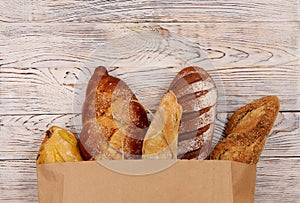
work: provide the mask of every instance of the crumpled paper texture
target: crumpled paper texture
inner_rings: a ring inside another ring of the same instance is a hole
[[[187,202],[236,203],[241,202],[246,203],[250,203],[254,202],[254,196],[256,177],[256,165],[251,165],[237,162],[216,160],[178,160],[175,164],[168,168],[159,172],[147,175],[128,175],[112,171],[95,161],[65,163],[43,164],[37,165],[39,203],[50,202],[63,203],[88,202],[142,202],[146,203],[155,202]],[[149,160],[125,160],[126,164],[121,161],[115,162],[114,164],[124,165],[136,162],[149,162]],[[152,160],[151,164],[155,164],[156,160]]]

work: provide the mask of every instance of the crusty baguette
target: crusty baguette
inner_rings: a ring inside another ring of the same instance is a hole
[[[232,116],[229,121],[225,130],[225,134],[228,136],[224,140],[217,144],[211,154],[210,158],[213,159],[230,160],[242,162],[250,164],[255,164],[257,163],[262,152],[268,135],[269,134],[278,114],[280,105],[279,99],[275,96],[267,96],[252,102],[237,110]]]
[[[149,124],[147,114],[142,105],[138,103],[137,98],[123,81],[115,77],[109,75],[107,71],[103,66],[95,69],[94,73],[89,82],[86,92],[86,99],[83,106],[82,117],[82,122],[83,128],[80,137],[80,146],[83,156],[86,160],[91,158],[100,159],[131,159],[140,158],[142,154],[143,139]]]
[[[143,159],[177,159],[177,151],[178,131],[181,118],[182,111],[182,107],[177,103],[177,99],[175,95],[171,92],[166,93],[162,99],[155,114],[153,119],[145,136],[145,139],[143,144],[142,155]]]
[[[179,130],[178,151],[178,159],[191,159],[195,158],[202,159],[206,158],[209,154],[212,141],[215,119],[217,95],[217,88],[211,76],[202,68],[193,66],[188,66],[190,67],[183,68],[175,77],[170,85],[169,90],[173,91],[178,99],[178,103],[182,106],[183,112]]]
[[[231,117],[227,124],[227,126],[225,130],[225,134],[228,135],[232,133],[240,133],[249,132],[253,129],[253,136],[257,137],[263,134],[268,134],[271,129],[279,111],[280,103],[279,99],[275,96],[265,96],[246,105],[237,110]]]

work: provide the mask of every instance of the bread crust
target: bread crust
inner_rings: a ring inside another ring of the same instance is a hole
[[[152,121],[146,134],[145,139],[143,145],[143,152],[142,159],[177,159],[177,153],[178,133],[182,112],[182,107],[177,103],[177,99],[173,92],[170,91],[164,95],[160,103]]]
[[[126,84],[126,83],[118,78],[109,75],[105,67],[97,67],[89,82],[86,92],[86,99],[83,106],[82,119],[83,128],[80,137],[80,146],[84,159],[87,160],[91,158],[96,159],[134,159],[141,158],[143,141],[145,135],[145,131],[149,124],[147,114],[142,105],[138,102],[136,97]]]
[[[194,66],[190,66],[181,70],[175,77],[170,85],[169,90],[173,91],[178,99],[178,103],[182,106],[183,112],[179,131],[178,152],[177,157],[180,159],[193,159],[195,158],[202,159],[206,158],[209,154],[212,141],[216,110],[217,90],[215,83],[209,74],[202,68]]]
[[[265,96],[246,105],[237,110],[232,116],[229,121],[225,130],[225,134],[228,136],[224,140],[217,144],[211,154],[210,158],[215,159],[230,160],[242,162],[250,164],[255,164],[257,163],[265,145],[266,140],[276,119],[280,107],[280,103],[279,99],[275,96]]]

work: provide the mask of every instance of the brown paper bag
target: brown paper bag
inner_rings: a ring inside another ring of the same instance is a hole
[[[179,160],[168,168],[159,172],[147,175],[127,175],[113,171],[103,166],[96,161],[92,161],[69,163],[61,163],[37,165],[38,183],[39,203],[52,202],[58,203],[62,202],[66,203],[85,202],[141,202],[145,203],[150,202],[201,202],[240,203],[254,202],[254,193],[256,177],[256,165],[251,165],[229,161],[203,160],[205,161],[193,160]],[[114,164],[131,164],[137,161],[153,164],[158,160],[149,161],[149,160],[129,160],[127,161],[114,161]]]

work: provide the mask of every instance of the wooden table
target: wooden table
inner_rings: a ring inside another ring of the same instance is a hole
[[[234,1],[195,1],[197,0],[163,2],[159,1],[86,1],[38,1],[2,0],[0,4],[0,162],[0,202],[37,202],[37,189],[35,159],[46,129],[53,124],[75,131],[72,120],[81,114],[72,109],[74,86],[80,72],[87,71],[84,67],[87,61],[95,60],[90,56],[96,45],[117,36],[120,28],[124,27],[123,23],[154,23],[162,29],[184,37],[202,48],[210,58],[218,73],[222,78],[227,95],[226,112],[219,112],[217,116],[218,133],[221,133],[229,115],[239,107],[264,95],[277,95],[281,101],[280,113],[271,132],[260,160],[257,166],[257,179],[255,195],[255,202],[300,202],[300,129],[299,125],[300,115],[300,29],[299,2],[295,0],[264,0],[254,1],[246,0],[241,3]]]

